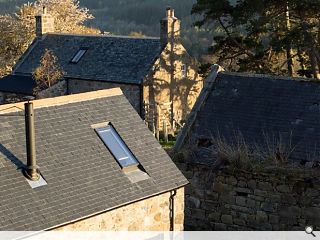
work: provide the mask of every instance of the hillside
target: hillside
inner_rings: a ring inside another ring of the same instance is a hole
[[[166,6],[172,6],[175,10],[176,16],[182,20],[182,36],[183,42],[190,54],[198,58],[206,52],[207,48],[210,44],[211,35],[206,32],[200,32],[193,27],[192,24],[195,20],[195,16],[190,16],[191,9],[196,0],[80,0],[80,5],[89,8],[91,13],[95,16],[95,19],[87,23],[87,25],[99,28],[103,31],[119,35],[128,35],[133,32],[140,32],[144,35],[158,37],[159,35],[159,20],[165,16],[165,10]],[[0,0],[0,13],[12,13],[15,11],[15,7],[27,2],[27,0]]]

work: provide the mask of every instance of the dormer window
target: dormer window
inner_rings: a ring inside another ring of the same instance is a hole
[[[182,77],[187,77],[187,69],[186,64],[182,64],[181,67],[181,73]]]
[[[76,54],[74,56],[70,62],[75,64],[79,62],[88,49],[89,48],[80,48]]]
[[[110,151],[122,169],[122,170],[126,171],[129,169],[135,169],[138,167],[139,163],[138,161],[133,155],[120,136],[111,124],[110,124],[105,127],[95,129],[97,133],[106,146]]]

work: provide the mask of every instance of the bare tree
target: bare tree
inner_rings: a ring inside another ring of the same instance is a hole
[[[36,81],[37,85],[34,90],[34,95],[36,95],[41,91],[45,89],[50,87],[59,81],[62,77],[64,73],[61,67],[58,62],[58,59],[51,50],[45,49],[45,51],[40,61],[40,65],[33,71],[33,77]]]

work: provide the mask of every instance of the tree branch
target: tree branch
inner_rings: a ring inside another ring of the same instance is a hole
[[[219,23],[223,29],[226,33],[227,35],[235,45],[244,51],[244,54],[249,55],[247,56],[253,57],[254,55],[254,53],[253,53],[247,49],[245,48],[234,39],[231,35],[231,34],[227,28],[223,23],[223,22],[220,17],[218,19]]]

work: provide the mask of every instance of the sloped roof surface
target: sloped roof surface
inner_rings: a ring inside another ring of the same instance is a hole
[[[0,221],[0,231],[7,230],[43,230],[94,214],[185,185],[187,181],[147,128],[123,95],[116,95],[94,99],[75,102],[35,109],[36,146],[37,158],[37,163],[43,176],[47,182],[46,186],[32,189],[18,168],[26,164],[24,117],[22,111],[0,114]],[[117,131],[151,178],[136,183],[132,183],[116,162],[114,158],[94,130],[92,125],[111,121]],[[56,103],[58,98],[49,100]],[[75,97],[71,95],[63,98]]]
[[[37,40],[29,49],[17,65],[14,71],[17,74],[29,74],[38,66],[45,49],[51,50],[58,58],[59,63],[62,67],[67,77],[87,79],[125,83],[140,84],[152,66],[154,62],[161,52],[160,44],[160,40],[156,38],[139,38],[116,36],[82,35],[60,34],[48,34],[41,40]],[[81,48],[88,48],[86,52],[81,58],[79,62],[75,64],[70,62],[79,50]]]
[[[20,94],[33,95],[33,90],[36,85],[36,83],[34,79],[30,76],[9,75],[8,75],[0,79],[0,91],[3,92],[17,93]]]
[[[250,75],[222,72],[220,72],[217,77],[213,86],[198,112],[190,133],[194,136],[205,139],[217,136],[223,137],[229,141],[237,140],[237,136],[242,135],[246,142],[250,144],[258,144],[261,146],[266,146],[273,143],[279,146],[280,142],[287,145],[286,149],[293,152],[291,155],[292,160],[303,164],[307,161],[317,160],[320,155],[320,86],[319,82],[311,81],[307,81],[300,79],[289,79],[279,78],[263,75]]]

